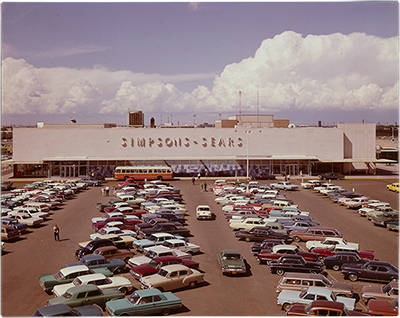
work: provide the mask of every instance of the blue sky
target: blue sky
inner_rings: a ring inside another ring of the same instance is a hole
[[[143,110],[147,124],[152,116],[157,123],[171,121],[175,124],[190,124],[196,114],[196,123],[210,122],[239,113],[239,90],[242,114],[257,113],[257,92],[260,114],[273,114],[276,119],[287,119],[296,124],[316,124],[318,120],[328,123],[347,122],[384,122],[393,123],[398,121],[398,2],[366,2],[357,2],[292,3],[253,2],[153,3],[149,2],[113,3],[95,2],[81,3],[2,3],[3,124],[34,124],[38,121],[53,123],[67,123],[72,116],[80,123],[103,122],[126,124],[126,110]]]

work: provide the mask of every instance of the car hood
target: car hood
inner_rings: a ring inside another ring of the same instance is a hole
[[[113,300],[106,303],[106,305],[110,310],[110,311],[115,313],[117,311],[123,309],[132,308],[134,305],[127,299],[129,298],[125,298],[123,299]]]
[[[330,289],[337,291],[344,291],[353,292],[353,287],[350,283],[342,282],[333,282],[332,288]]]
[[[61,296],[62,295],[70,288],[76,286],[72,283],[68,283],[66,284],[56,285],[53,289],[53,294],[57,297]]]
[[[143,275],[151,272],[155,272],[159,270],[154,268],[155,267],[150,266],[147,264],[141,264],[143,265],[135,266],[130,269],[137,273]]]
[[[301,298],[299,296],[301,295],[302,291],[290,290],[283,290],[279,293],[278,298],[278,299],[287,301],[288,300],[292,300],[295,302]]]
[[[57,281],[54,276],[55,275],[49,274],[43,274],[45,275],[40,275],[40,282],[44,284],[48,283],[49,282],[55,282]]]
[[[134,257],[130,259],[129,258],[128,264],[132,266],[137,266],[145,264],[148,264],[151,260],[152,259],[146,256],[136,256],[138,257]]]
[[[367,285],[369,286],[364,286],[361,291],[362,294],[368,293],[369,294],[381,294],[383,293],[382,288],[381,286],[377,286]]]

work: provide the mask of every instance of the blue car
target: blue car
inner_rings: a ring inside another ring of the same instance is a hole
[[[106,259],[104,256],[100,255],[95,255],[91,254],[81,258],[78,262],[66,264],[67,267],[81,265],[86,265],[89,269],[103,268],[107,269],[111,272],[115,274],[120,273],[125,270],[126,266],[126,264],[123,260],[119,259]]]

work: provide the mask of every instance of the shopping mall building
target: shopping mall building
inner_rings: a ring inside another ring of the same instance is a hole
[[[153,117],[150,126],[144,126],[143,123],[120,126],[113,124],[48,124],[42,123],[30,128],[13,128],[13,151],[14,177],[38,176],[43,177],[79,177],[92,174],[112,177],[115,166],[133,165],[166,165],[172,168],[176,176],[184,176],[195,175],[199,172],[206,173],[210,176],[246,176],[248,167],[248,176],[255,176],[261,173],[280,175],[316,175],[320,173],[332,171],[348,174],[360,173],[375,174],[377,161],[375,147],[376,125],[371,123],[359,124],[341,123],[334,127],[296,127],[287,120],[274,120],[272,115],[243,115],[231,117],[227,120],[216,121],[214,127],[207,127],[163,125],[155,126]]]

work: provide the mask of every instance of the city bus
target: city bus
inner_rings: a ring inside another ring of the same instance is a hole
[[[167,166],[116,166],[114,173],[114,178],[118,180],[125,180],[129,178],[136,180],[171,180],[174,178],[172,169]]]

